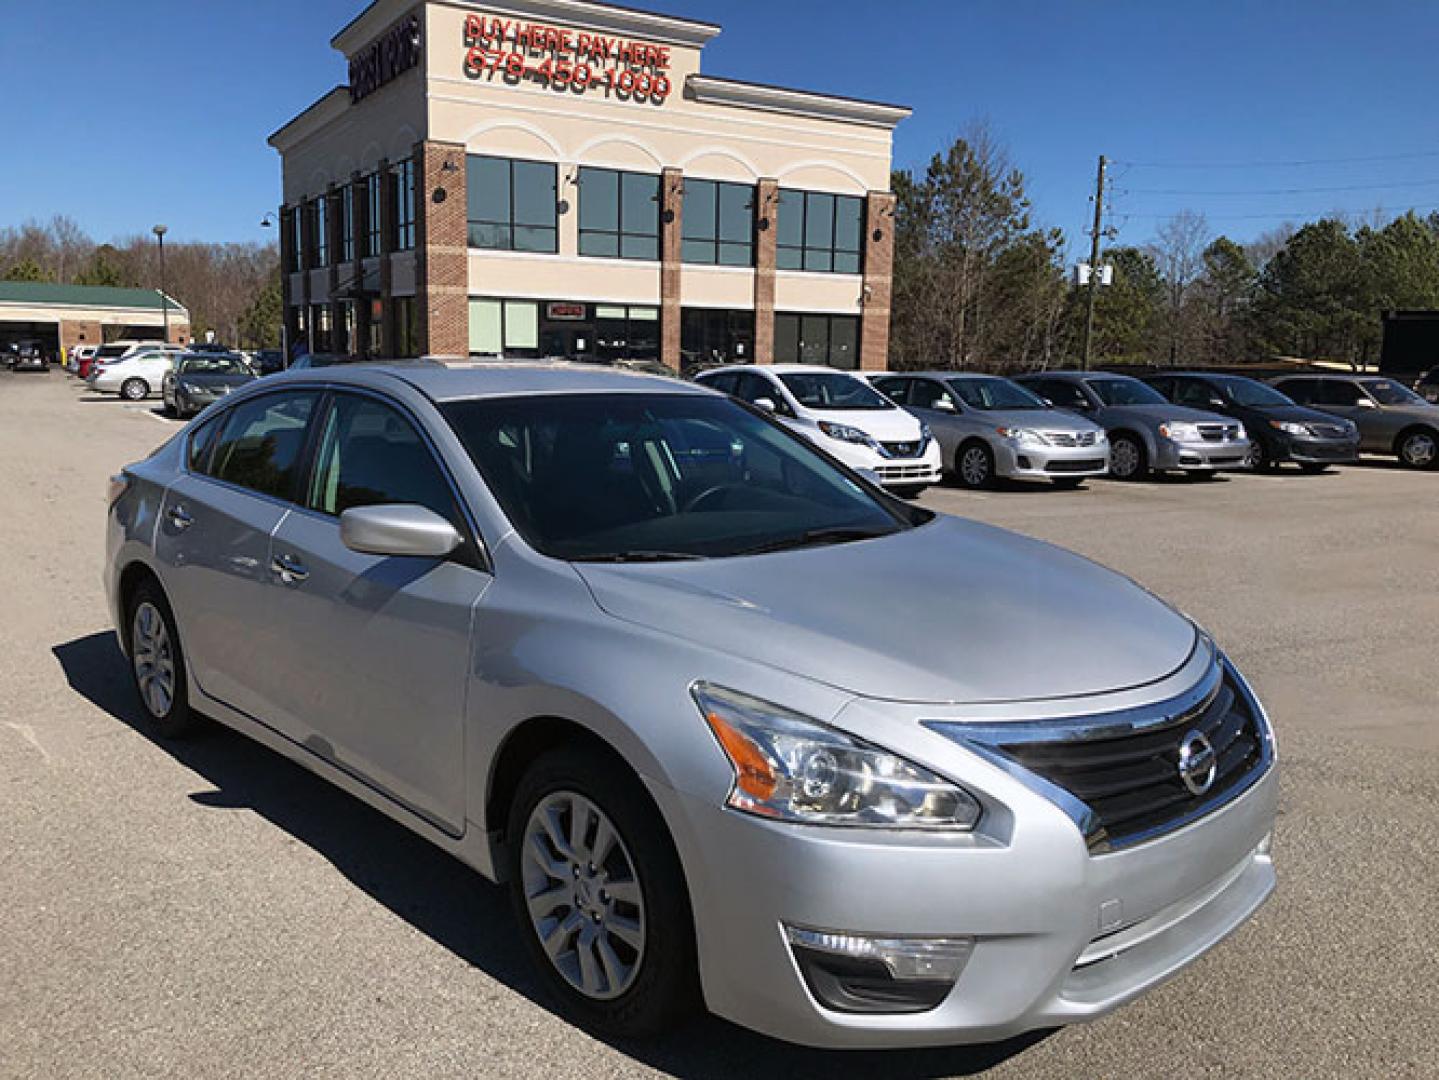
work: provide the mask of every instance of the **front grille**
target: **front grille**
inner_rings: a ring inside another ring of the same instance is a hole
[[[1047,472],[1054,473],[1067,473],[1086,472],[1103,468],[1106,463],[1104,459],[1061,460],[1048,462],[1045,467]]]
[[[1215,442],[1233,441],[1239,438],[1239,429],[1237,425],[1214,424],[1206,424],[1202,423],[1197,425],[1201,438],[1206,441]]]
[[[1354,457],[1353,445],[1332,445],[1321,443],[1301,443],[1296,446],[1296,451],[1300,456],[1319,459],[1341,461],[1347,461]]]
[[[1097,432],[1046,432],[1041,433],[1045,440],[1052,445],[1058,447],[1083,447],[1095,445],[1098,436]]]
[[[881,465],[872,470],[882,481],[913,480],[921,480],[932,479],[935,471],[929,466],[921,464],[895,466]]]
[[[919,456],[924,445],[923,441],[913,441],[911,442],[881,442],[880,445],[886,454],[892,458],[911,458]]]
[[[1089,838],[1091,847],[1122,847],[1174,829],[1218,805],[1248,781],[1266,760],[1265,734],[1260,720],[1227,671],[1215,691],[1201,706],[1164,724],[1112,738],[1078,741],[1000,743],[996,748],[1025,768],[1076,797],[1094,813],[1096,829]],[[1194,730],[1203,735],[1212,747],[1217,761],[1213,783],[1201,794],[1192,793],[1180,775],[1180,746]]]

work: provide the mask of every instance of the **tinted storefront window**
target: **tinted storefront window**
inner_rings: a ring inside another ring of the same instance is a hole
[[[583,167],[579,171],[579,253],[583,256],[652,260],[659,259],[659,177],[656,175]]]
[[[682,259],[686,263],[748,267],[754,264],[754,187],[750,185],[686,179],[684,187]]]
[[[548,253],[558,252],[557,203],[557,172],[555,164],[471,155],[467,160],[468,242],[471,248]]]
[[[681,331],[681,357],[683,369],[687,372],[719,364],[752,362],[754,358],[754,315],[752,311],[730,310],[686,309],[682,312]]]
[[[856,197],[781,189],[778,209],[777,264],[779,269],[852,274],[860,274],[863,224],[863,201]]]
[[[777,314],[775,318],[775,362],[820,364],[847,370],[856,370],[859,364],[859,319],[854,316],[815,314]]]

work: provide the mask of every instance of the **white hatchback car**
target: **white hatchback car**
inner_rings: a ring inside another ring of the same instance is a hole
[[[89,387],[97,392],[118,394],[126,400],[139,401],[161,390],[165,376],[181,353],[172,348],[156,347],[135,351],[123,357],[93,368],[87,380]]]
[[[846,372],[817,365],[780,364],[731,366],[703,372],[695,378],[697,382],[762,408],[851,468],[869,471],[883,486],[902,496],[913,496],[940,480],[943,466],[940,450],[928,426],[883,396],[861,378]]]

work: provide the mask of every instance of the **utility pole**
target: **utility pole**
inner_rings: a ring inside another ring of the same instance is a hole
[[[1084,329],[1081,368],[1086,371],[1090,368],[1091,352],[1095,307],[1100,275],[1101,242],[1103,231],[1103,214],[1107,159],[1102,154],[1098,160],[1096,190],[1094,198],[1094,217],[1091,235],[1091,248],[1086,315]]]
[[[168,297],[166,291],[164,249],[164,237],[167,231],[167,227],[161,223],[153,227],[152,231],[157,238],[159,250],[160,282],[160,289],[162,301],[163,339],[165,343],[169,343]]]

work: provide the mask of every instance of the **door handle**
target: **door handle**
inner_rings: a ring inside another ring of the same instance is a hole
[[[291,555],[274,556],[271,565],[271,570],[286,584],[294,584],[306,580],[310,573],[301,561]]]
[[[185,509],[182,505],[177,504],[168,511],[167,517],[174,530],[181,531],[187,529],[194,523],[194,519]]]

